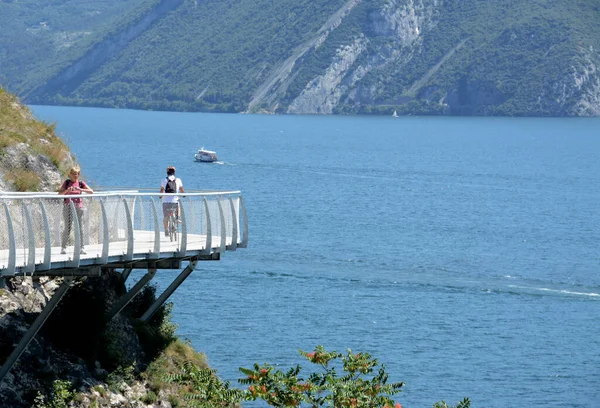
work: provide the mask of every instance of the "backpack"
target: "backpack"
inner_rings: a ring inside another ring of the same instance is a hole
[[[168,180],[168,178],[167,177],[167,182],[165,188],[165,193],[175,193],[177,192],[177,188],[176,179],[172,180]]]

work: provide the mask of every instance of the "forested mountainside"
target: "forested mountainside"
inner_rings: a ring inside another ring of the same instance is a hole
[[[317,114],[401,114],[459,115],[581,116],[600,116],[600,2],[596,0],[563,1],[549,0],[133,0],[88,2],[83,0],[0,1],[0,25],[11,40],[0,43],[0,83],[28,103],[79,105],[164,110]]]

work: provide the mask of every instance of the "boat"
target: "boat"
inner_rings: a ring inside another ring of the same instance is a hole
[[[204,147],[201,147],[194,156],[195,160],[201,162],[215,162],[218,160],[216,152],[204,149]]]
[[[392,116],[396,118],[398,117],[397,111],[395,109]]]

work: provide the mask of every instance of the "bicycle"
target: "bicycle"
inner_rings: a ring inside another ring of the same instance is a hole
[[[171,242],[179,240],[178,239],[178,222],[175,213],[176,209],[168,212],[167,225],[167,232]]]

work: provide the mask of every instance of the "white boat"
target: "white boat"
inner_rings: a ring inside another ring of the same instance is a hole
[[[205,162],[214,162],[218,160],[217,156],[215,151],[205,150],[202,146],[198,151],[194,156],[194,157],[196,161]]]

